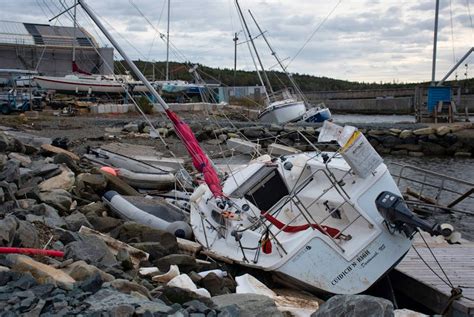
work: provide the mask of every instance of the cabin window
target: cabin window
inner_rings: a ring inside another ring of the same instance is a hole
[[[279,172],[275,166],[263,166],[243,184],[235,191],[233,192],[231,196],[238,197],[245,197],[250,202],[259,208],[260,210],[267,211],[285,196],[289,194],[287,187]]]

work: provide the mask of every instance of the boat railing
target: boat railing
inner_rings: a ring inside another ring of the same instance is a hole
[[[346,235],[348,229],[358,220],[362,217],[368,222],[371,229],[370,221],[359,212],[351,202],[349,197],[343,194],[340,187],[340,181],[334,180],[331,174],[323,168],[321,168],[314,171],[302,180],[295,183],[299,184],[292,189],[288,196],[285,197],[283,202],[277,204],[278,208],[269,210],[266,214],[276,214],[280,212],[285,205],[291,201],[299,212],[284,226],[273,232],[272,237],[277,241],[279,235],[287,228],[293,224],[302,217],[312,230],[317,230],[329,238],[342,253],[346,252],[345,248],[341,245],[341,240],[346,240],[350,239],[350,235]],[[309,210],[312,206],[323,198],[327,194],[332,190],[334,190],[343,200],[336,206],[331,208],[326,216],[319,221],[315,220]],[[342,228],[338,228],[339,232],[338,236],[332,236],[324,229],[329,219],[335,215],[343,207],[352,209],[357,215],[347,224]],[[319,173],[320,177],[324,177],[329,181],[330,186],[324,190],[310,202],[305,205],[298,195],[301,191],[305,189]],[[280,245],[282,244],[279,240],[277,243]],[[301,173],[299,178],[301,178]]]
[[[283,90],[276,91],[268,95],[268,99],[267,102],[268,102],[267,106],[272,103],[285,100],[290,99],[298,100],[297,95],[293,94],[290,90],[286,89],[281,89]]]
[[[398,185],[404,196],[406,203],[412,207],[414,211],[422,214],[445,213],[459,212],[460,213],[474,215],[474,183],[454,177],[407,164],[393,163],[391,164],[399,168],[398,173],[392,173]]]

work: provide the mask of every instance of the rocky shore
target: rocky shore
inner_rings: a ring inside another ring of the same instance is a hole
[[[370,296],[339,296],[325,302],[309,293],[284,290],[264,272],[253,271],[211,258],[199,245],[176,238],[173,234],[122,219],[101,202],[103,194],[110,189],[125,195],[138,192],[118,178],[102,172],[80,157],[87,146],[113,141],[157,145],[157,141],[149,136],[149,128],[139,120],[90,121],[90,127],[80,124],[84,130],[74,129],[74,117],[56,129],[47,129],[58,122],[46,121],[41,123],[26,121],[19,125],[27,134],[16,131],[0,132],[0,247],[17,249],[1,249],[0,262],[0,316],[58,316],[71,315],[94,316],[328,316],[351,314],[355,316],[394,316],[394,307],[390,301]],[[446,127],[406,129],[362,128],[368,139],[379,152],[397,155],[441,155],[472,156],[474,148],[471,125]],[[306,145],[305,139],[317,142],[318,126],[234,124],[230,126],[213,123],[204,124],[194,122],[192,127],[200,141],[216,156],[222,151],[221,145],[231,138],[247,138],[257,143],[265,150],[277,138],[280,143],[301,150],[313,150]],[[237,277],[250,273],[264,283],[265,295],[239,293]],[[157,130],[179,156],[185,153],[168,122],[156,121]],[[41,143],[49,137],[60,135],[64,138],[55,139],[55,146]],[[334,144],[318,144],[324,149],[334,149]],[[41,250],[52,250],[58,252],[55,256],[47,255]],[[305,311],[303,315],[294,312]]]

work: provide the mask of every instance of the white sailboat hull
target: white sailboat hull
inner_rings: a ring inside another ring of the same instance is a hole
[[[219,255],[230,259],[240,264],[278,273],[297,283],[328,293],[339,294],[353,294],[363,292],[398,263],[411,246],[411,240],[401,233],[390,232],[375,205],[375,200],[380,193],[387,190],[400,195],[399,190],[384,164],[380,165],[374,174],[364,179],[348,174],[344,177],[344,189],[349,197],[346,204],[341,200],[344,195],[340,195],[325,175],[326,170],[320,156],[310,152],[288,156],[275,167],[290,190],[290,194],[284,196],[274,205],[266,210],[281,222],[288,226],[296,226],[305,224],[305,217],[312,222],[338,229],[346,236],[351,236],[348,240],[332,237],[310,227],[296,232],[284,232],[259,215],[264,208],[255,206],[257,200],[264,204],[269,200],[278,199],[280,185],[273,187],[267,176],[256,185],[259,189],[252,188],[240,199],[236,193],[246,186],[251,178],[262,170],[269,167],[268,163],[254,163],[236,172],[224,182],[224,194],[232,198],[233,203],[244,211],[244,205],[251,207],[245,212],[241,212],[236,219],[216,219],[215,210],[221,210],[212,203],[212,195],[207,188],[201,199],[196,199],[191,208],[191,224],[197,241]],[[301,169],[302,173],[313,173],[311,180],[298,190],[297,194],[292,196],[291,190],[300,187],[297,175],[283,167],[285,162],[292,162],[294,171],[300,159],[307,160],[306,168]],[[349,169],[344,160],[334,158],[329,164],[329,170],[337,177],[344,175]],[[266,234],[272,247],[269,253],[265,253],[261,243]],[[340,219],[331,216],[325,206],[339,209]],[[259,193],[260,190],[269,190],[269,193]]]
[[[93,93],[124,93],[128,84],[117,81],[92,79],[74,78],[63,77],[43,76],[35,76],[34,79],[39,86],[44,89],[67,92],[86,93],[90,94]],[[138,82],[130,83],[133,87],[133,92],[143,92],[147,91],[146,87],[142,84]]]
[[[292,99],[288,99],[283,101],[275,102],[269,105],[258,117],[261,122],[283,124],[285,123],[299,120],[304,114],[306,112],[306,108],[304,102]]]

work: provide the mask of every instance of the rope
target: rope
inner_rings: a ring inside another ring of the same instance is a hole
[[[295,55],[286,66],[287,69],[289,66],[303,50],[306,46],[312,39],[314,36],[333,13],[335,11],[342,1],[343,0],[339,0],[337,3],[324,19],[323,19],[313,32],[305,42],[301,48],[299,49]]]

